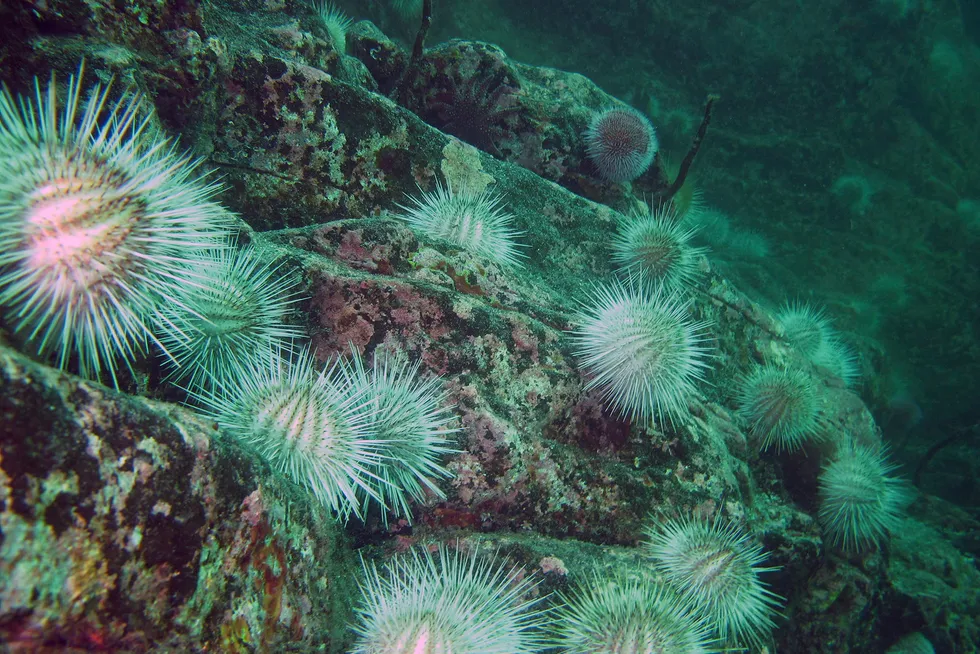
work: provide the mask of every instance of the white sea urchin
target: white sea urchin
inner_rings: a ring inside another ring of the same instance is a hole
[[[352,24],[352,19],[338,9],[331,0],[312,0],[312,7],[319,18],[330,39],[333,46],[340,53],[346,53],[346,39],[348,31]]]
[[[908,487],[901,479],[890,475],[898,466],[888,462],[882,451],[846,442],[839,449],[835,458],[825,468],[819,477],[820,522],[833,543],[848,551],[859,551],[867,549],[883,539],[900,524],[910,495]]]
[[[699,261],[707,249],[693,246],[691,242],[696,230],[683,225],[669,204],[658,207],[651,206],[641,212],[634,212],[621,226],[613,240],[613,260],[620,265],[626,274],[645,278],[657,283],[662,283],[670,289],[680,290],[689,286],[696,280],[699,273]]]
[[[779,451],[784,450],[791,451],[799,449],[805,441],[817,435],[821,426],[821,417],[816,384],[809,372],[798,369],[785,369],[770,365],[757,366],[743,381],[739,396],[739,412],[747,420],[754,435],[762,439],[762,449],[768,449],[773,446]]]

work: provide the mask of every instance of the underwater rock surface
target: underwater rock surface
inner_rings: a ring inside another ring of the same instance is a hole
[[[178,403],[186,398],[163,381],[156,361],[142,360],[125,394],[56,370],[18,353],[19,340],[0,325],[0,637],[12,651],[349,651],[359,568],[357,553],[380,559],[430,541],[493,545],[538,582],[536,597],[643,566],[638,549],[651,514],[730,517],[769,552],[767,583],[787,601],[773,637],[775,652],[883,651],[908,633],[925,632],[937,652],[973,652],[980,637],[977,519],[933,498],[918,495],[889,541],[869,552],[845,554],[824,542],[818,519],[818,477],[844,437],[869,448],[882,445],[881,432],[860,396],[827,370],[814,366],[790,343],[774,316],[703,256],[689,314],[709,325],[712,369],[680,419],[668,424],[634,425],[605,406],[598,391],[585,391],[568,334],[592,281],[614,275],[608,244],[623,216],[663,189],[668,178],[660,161],[628,188],[598,180],[580,141],[591,112],[620,102],[580,75],[518,63],[494,45],[457,39],[427,49],[403,107],[390,98],[410,54],[370,22],[359,22],[348,32],[349,55],[338,53],[301,3],[164,3],[120,12],[56,2],[34,9],[4,7],[21,39],[0,48],[5,82],[18,90],[53,66],[70,73],[82,54],[98,75],[133,83],[151,96],[161,123],[223,175],[220,201],[241,215],[244,241],[304,281],[299,322],[322,363],[349,350],[401,352],[444,379],[461,428],[441,491],[386,528],[375,514],[345,525],[211,422]],[[521,272],[437,238],[423,237],[395,218],[401,203],[438,179],[501,194],[527,259]],[[794,452],[763,452],[738,410],[738,389],[747,370],[760,361],[807,370],[816,380],[825,439]]]
[[[255,647],[278,652],[295,641],[327,642],[348,617],[339,602],[349,581],[334,574],[331,566],[350,559],[329,513],[270,478],[262,482],[261,462],[219,442],[215,426],[181,407],[121,394],[40,365],[4,347],[0,351],[0,597],[0,638],[10,652],[69,651],[252,651]]]

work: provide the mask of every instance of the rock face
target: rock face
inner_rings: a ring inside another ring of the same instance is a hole
[[[341,545],[332,519],[319,506],[267,476],[255,459],[219,442],[214,425],[179,407],[121,394],[44,367],[4,347],[0,354],[0,576],[0,638],[14,651],[277,651],[297,642],[325,643],[348,616],[337,603],[348,580],[338,571],[350,566],[351,556]]]
[[[304,5],[252,14],[235,5],[205,10],[181,3],[196,19],[168,9],[166,38],[140,39],[161,26],[97,12],[71,18],[54,3],[41,15],[82,36],[104,35],[115,49],[84,40],[89,64],[149,90],[162,119],[224,174],[223,202],[239,213],[256,252],[303,277],[307,297],[298,316],[322,362],[345,352],[350,344],[370,358],[379,348],[404,353],[447,381],[461,430],[443,491],[385,530],[376,516],[344,526],[213,424],[176,403],[184,396],[161,381],[154,361],[147,361],[126,395],[34,362],[5,343],[0,352],[0,635],[14,650],[201,651],[347,651],[356,590],[355,545],[370,557],[434,539],[490,540],[552,589],[588,582],[593,571],[631,570],[640,564],[635,549],[650,515],[725,515],[762,542],[778,570],[767,579],[789,606],[774,638],[778,651],[882,651],[899,625],[927,634],[939,651],[963,651],[978,638],[975,599],[943,589],[979,583],[952,537],[977,526],[963,515],[956,527],[922,525],[949,509],[919,498],[907,531],[936,543],[949,567],[914,556],[904,535],[866,556],[846,556],[823,544],[816,516],[819,469],[844,438],[875,447],[881,435],[862,399],[825,370],[815,369],[790,344],[771,316],[704,259],[690,312],[710,327],[713,371],[674,424],[644,427],[618,418],[584,385],[567,333],[592,282],[613,277],[608,245],[623,212],[662,189],[667,178],[659,164],[630,187],[596,181],[579,138],[591,111],[617,102],[581,76],[517,64],[489,44],[455,41],[428,51],[403,107],[381,93],[392,89],[408,55],[371,24],[361,22],[349,35],[350,56],[334,52]],[[440,179],[500,193],[514,220],[527,262],[520,272],[414,232],[392,216],[406,197]],[[828,438],[801,453],[762,453],[735,409],[740,381],[754,363],[762,360],[813,370]],[[67,61],[75,46],[48,35],[25,14],[6,8],[35,48],[3,45],[2,58],[45,76],[50,61]]]

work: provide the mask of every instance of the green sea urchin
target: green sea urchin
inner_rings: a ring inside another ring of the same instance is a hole
[[[338,9],[331,0],[312,0],[312,8],[318,17],[332,44],[338,53],[345,53],[347,32],[352,24],[352,19]]]
[[[616,579],[606,579],[596,575],[590,584],[577,593],[562,597],[564,604],[558,608],[554,620],[554,645],[567,654],[623,653],[650,654],[662,653],[681,654],[705,654],[716,651],[711,646],[706,621],[690,613],[686,602],[664,588],[647,581]]]
[[[890,476],[897,466],[888,462],[882,452],[845,442],[840,448],[834,460],[826,466],[819,478],[820,521],[833,543],[848,551],[862,551],[880,541],[901,522],[910,494],[903,480]]]
[[[580,367],[591,376],[585,389],[600,388],[602,397],[622,415],[636,421],[648,422],[656,418],[670,422],[684,412],[688,398],[693,395],[697,383],[702,380],[707,366],[705,323],[693,321],[689,315],[690,302],[661,287],[632,278],[624,282],[615,282],[597,287],[575,320],[577,326],[572,333]]]
[[[69,80],[64,105],[60,104],[54,77],[44,90],[36,79],[34,98],[16,98],[5,87],[0,95],[0,164],[5,172],[0,179],[0,305],[13,328],[42,354],[53,353],[58,366],[65,369],[74,357],[81,375],[96,379],[105,371],[117,386],[117,362],[129,367],[145,349],[150,330],[146,320],[158,304],[173,301],[173,282],[190,283],[201,273],[187,271],[186,265],[197,248],[213,247],[228,227],[228,213],[210,200],[218,188],[192,179],[201,162],[176,153],[172,144],[155,133],[140,95],[128,93],[111,102],[109,87],[96,84],[84,101],[81,70]]]
[[[782,326],[788,340],[806,357],[811,360],[821,346],[832,334],[832,326],[823,309],[814,307],[805,303],[790,302],[783,306],[776,315],[776,319]]]
[[[458,430],[450,426],[454,418],[448,403],[442,380],[438,377],[423,378],[419,376],[419,363],[410,364],[405,360],[398,360],[379,349],[375,351],[373,367],[367,371],[360,356],[355,349],[351,360],[341,362],[339,380],[346,393],[363,399],[359,404],[364,422],[382,444],[385,459],[376,465],[369,466],[369,472],[383,482],[378,489],[381,503],[395,513],[411,519],[409,499],[422,501],[428,492],[439,499],[445,495],[435,483],[436,479],[449,477],[450,473],[440,464],[440,458],[454,451],[448,438]],[[365,511],[372,498],[368,493],[362,493]]]
[[[188,277],[196,270],[208,270],[207,277],[176,291],[179,301],[161,306],[157,312],[159,339],[169,355],[168,361],[173,370],[172,377],[186,381],[187,388],[194,389],[213,383],[224,387],[248,365],[255,355],[292,342],[302,336],[302,330],[286,324],[285,319],[292,305],[300,299],[296,291],[298,279],[282,272],[281,267],[258,260],[252,247],[240,249],[229,246],[203,251],[186,265]]]
[[[824,340],[813,356],[813,363],[826,369],[843,382],[845,386],[851,387],[860,377],[858,358],[851,346],[846,343],[838,334],[834,333],[830,338]]]
[[[770,365],[756,367],[744,381],[739,395],[740,413],[748,422],[752,433],[763,440],[762,449],[768,449],[774,445],[777,451],[785,450],[792,451],[800,448],[805,441],[818,433],[821,421],[815,380],[806,371],[795,369],[785,369]]]
[[[428,549],[414,548],[410,554],[393,557],[382,574],[372,563],[365,566],[365,578],[361,583],[363,601],[356,611],[359,618],[355,630],[359,637],[351,654],[410,654],[433,652],[459,654],[529,654],[540,651],[541,637],[537,632],[544,621],[544,613],[534,608],[534,601],[524,601],[528,592],[536,584],[494,556],[481,557],[478,552],[467,554],[440,546],[436,557]]]
[[[613,240],[613,260],[622,267],[623,272],[663,284],[670,289],[682,289],[692,284],[699,274],[699,261],[706,249],[693,246],[690,242],[696,230],[682,226],[669,204],[657,208],[650,206],[646,211],[633,213],[620,228]]]
[[[421,191],[421,197],[409,197],[410,206],[398,205],[405,212],[398,217],[429,238],[445,240],[471,253],[506,267],[517,267],[521,265],[522,253],[514,239],[521,234],[512,228],[513,216],[503,209],[501,197],[488,191],[478,192],[470,188],[456,189],[449,183],[445,185],[438,181],[433,192]]]
[[[841,339],[823,310],[804,303],[788,303],[781,308],[776,317],[777,321],[782,325],[788,339],[806,357],[814,364],[827,370],[842,380],[846,386],[851,386],[859,377],[857,357],[848,345]]]
[[[346,519],[352,513],[359,516],[364,494],[380,501],[378,485],[383,483],[369,472],[382,460],[381,446],[365,423],[365,411],[362,405],[370,400],[365,394],[342,389],[338,364],[323,368],[317,366],[309,349],[302,351],[290,361],[282,356],[290,352],[275,347],[265,357],[255,357],[244,364],[237,375],[227,375],[225,386],[192,391],[192,396],[225,432],[254,451],[276,471],[311,491],[320,502]]]
[[[772,593],[760,579],[758,574],[775,569],[759,566],[767,557],[761,546],[757,545],[733,523],[724,523],[719,515],[711,523],[697,518],[684,518],[655,523],[647,530],[646,551],[671,588],[692,605],[695,612],[708,618],[722,640],[730,644],[761,646],[773,627],[773,615],[782,598]]]

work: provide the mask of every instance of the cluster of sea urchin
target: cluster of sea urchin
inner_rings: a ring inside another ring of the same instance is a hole
[[[355,351],[353,362],[318,371],[308,350],[296,353],[293,344],[303,333],[285,318],[298,297],[296,280],[256,257],[252,248],[236,248],[233,242],[234,215],[210,200],[217,188],[194,178],[200,162],[181,155],[152,126],[152,115],[139,96],[127,92],[110,102],[110,88],[96,84],[84,101],[81,72],[69,80],[66,101],[61,105],[53,78],[44,91],[37,81],[34,98],[16,99],[6,88],[0,96],[0,164],[6,173],[0,183],[0,308],[16,334],[44,355],[52,351],[60,368],[75,363],[81,375],[98,378],[105,371],[116,385],[118,363],[130,369],[152,338],[164,355],[174,378],[230,434],[253,449],[276,470],[309,489],[321,502],[343,516],[362,513],[373,499],[386,508],[409,515],[408,499],[441,494],[433,480],[447,475],[437,459],[448,450],[451,417],[439,379],[420,380],[417,369],[379,356],[369,373]]]
[[[695,230],[683,226],[675,204],[650,204],[632,212],[621,223],[612,244],[613,258],[624,281],[616,281],[597,288],[577,316],[572,337],[578,348],[579,367],[590,376],[585,389],[597,388],[621,416],[647,424],[655,420],[672,422],[683,414],[686,404],[705,374],[708,359],[706,323],[692,319],[689,292],[699,277],[705,249],[692,245]],[[586,136],[589,154],[603,177],[611,181],[628,181],[640,175],[653,161],[657,146],[653,128],[642,114],[632,109],[616,108],[595,114]]]
[[[653,564],[630,579],[620,574],[608,579],[595,574],[583,589],[557,595],[555,609],[549,613],[539,610],[529,596],[535,585],[522,569],[508,569],[493,557],[481,557],[477,550],[468,555],[439,546],[434,557],[432,548],[415,547],[409,554],[392,557],[383,573],[374,564],[365,564],[358,624],[354,628],[359,637],[353,651],[362,654],[408,654],[416,652],[452,652],[456,654],[524,653],[556,650],[570,654],[593,654],[597,652],[669,652],[673,654],[706,654],[749,645],[758,646],[767,641],[781,598],[770,591],[758,575],[772,569],[761,566],[767,555],[735,526],[716,518],[712,523],[690,518],[651,525],[645,550]]]
[[[438,460],[452,450],[448,440],[456,430],[451,425],[453,419],[440,378],[421,379],[418,375],[418,366],[396,361],[376,351],[374,367],[368,370],[355,349],[350,361],[339,359],[327,367],[318,366],[309,347],[297,354],[287,349],[266,349],[265,356],[251,358],[221,384],[193,392],[193,397],[223,430],[259,454],[273,469],[312,493],[320,502],[346,520],[351,514],[363,519],[372,503],[383,510],[382,519],[387,523],[387,510],[412,520],[408,499],[423,500],[429,495],[443,497],[434,480],[449,476]]]

